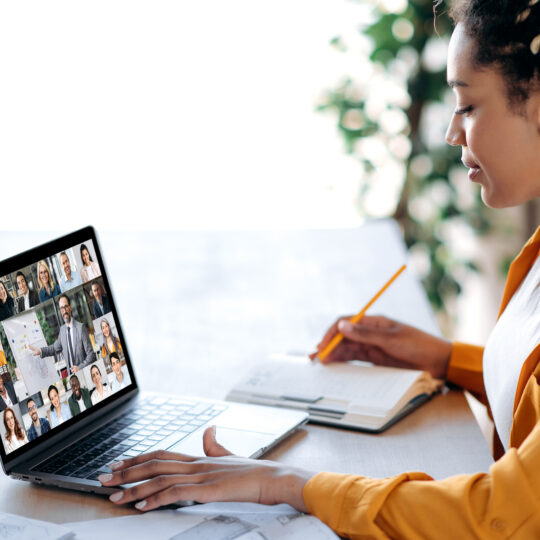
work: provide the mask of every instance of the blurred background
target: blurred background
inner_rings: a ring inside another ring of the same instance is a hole
[[[445,59],[450,27],[442,7],[435,31],[431,0],[365,0],[183,1],[99,0],[91,2],[13,2],[0,5],[0,169],[3,189],[0,230],[62,233],[91,223],[105,235],[107,231],[270,230],[353,228],[371,217],[394,217],[400,224],[414,263],[445,334],[482,343],[495,320],[507,265],[538,223],[538,208],[532,205],[496,213],[482,206],[477,185],[470,185],[458,151],[447,146],[443,136],[455,101],[445,82]]]

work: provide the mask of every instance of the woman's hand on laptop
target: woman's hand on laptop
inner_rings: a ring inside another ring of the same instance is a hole
[[[329,328],[321,341],[317,346],[317,351],[308,356],[313,360],[326,347],[338,332],[343,335],[343,341],[325,358],[325,363],[347,361],[356,359],[368,361],[378,365],[418,369],[430,372],[435,378],[444,378],[449,360],[452,346],[449,341],[422,331],[416,328],[382,316],[364,316],[357,324],[350,323],[350,317],[341,317]]]
[[[208,428],[203,435],[204,449],[207,457],[198,458],[161,450],[131,458],[111,465],[112,474],[102,475],[98,478],[104,486],[111,486],[141,482],[137,485],[115,493],[109,499],[118,505],[137,501],[136,508],[146,511],[181,501],[196,501],[201,503],[219,501],[253,502],[271,505],[286,502],[300,511],[307,512],[302,494],[303,488],[314,473],[269,461],[249,459],[234,456],[217,442],[215,436],[215,428]]]

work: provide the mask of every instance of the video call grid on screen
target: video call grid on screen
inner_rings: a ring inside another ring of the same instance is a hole
[[[2,417],[0,432],[3,452],[8,458],[19,454],[67,426],[72,425],[90,411],[97,411],[101,403],[106,403],[135,387],[135,382],[103,267],[103,262],[92,233],[92,228],[84,229],[87,240],[73,244],[73,237],[82,235],[83,230],[2,262],[0,276],[0,413]],[[68,325],[71,347],[68,340]]]

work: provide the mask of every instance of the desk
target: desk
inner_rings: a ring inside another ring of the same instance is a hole
[[[101,243],[125,335],[140,385],[147,390],[200,395],[220,400],[243,372],[272,353],[307,353],[338,314],[355,313],[405,260],[406,254],[394,223],[381,220],[353,230],[274,232],[220,232],[102,233]],[[308,424],[266,455],[271,459],[314,469],[382,476],[419,469],[439,479],[454,474],[487,471],[493,459],[462,393],[450,392],[436,397],[381,435],[371,435]],[[116,508],[103,498],[22,483],[0,476],[0,509],[57,523],[117,516],[135,512],[129,508]],[[379,300],[371,312],[386,314],[433,332],[439,332],[415,276],[402,276]],[[55,236],[42,233],[2,233],[0,259]]]

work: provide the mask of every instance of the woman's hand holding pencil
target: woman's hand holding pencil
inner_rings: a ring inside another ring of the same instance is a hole
[[[313,360],[319,360],[324,363],[353,360],[364,360],[380,365],[419,369],[427,371],[437,378],[444,378],[451,353],[451,343],[444,339],[436,337],[415,328],[384,317],[365,316],[366,311],[387,289],[405,269],[404,264],[372,298],[359,313],[353,316],[340,318],[327,332],[317,347],[317,351],[308,356]]]
[[[343,317],[337,320],[330,328],[317,346],[317,351],[309,356],[313,361],[339,332],[343,337],[341,341],[325,359],[322,363],[339,362],[354,360],[363,360],[371,362],[377,365],[417,369],[428,372],[436,378],[445,378],[446,371],[450,356],[452,345],[448,340],[431,335],[416,328],[382,316],[364,316],[360,322],[352,323],[349,317]]]

